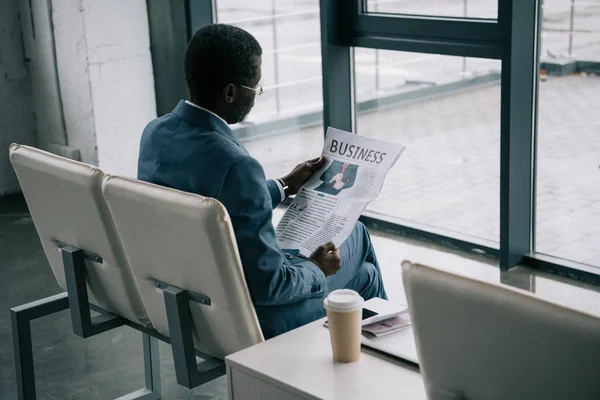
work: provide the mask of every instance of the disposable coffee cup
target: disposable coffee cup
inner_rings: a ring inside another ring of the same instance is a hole
[[[361,341],[361,319],[364,300],[356,291],[346,289],[332,291],[324,301],[324,306],[327,312],[328,324],[330,336],[333,357],[334,361],[339,362],[346,363],[358,361],[360,357]]]

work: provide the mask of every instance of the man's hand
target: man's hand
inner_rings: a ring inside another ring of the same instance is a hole
[[[334,275],[340,268],[341,258],[340,251],[331,241],[317,248],[314,252],[309,258],[309,260],[313,261],[323,272],[326,276]]]
[[[288,188],[285,195],[294,195],[298,192],[300,188],[313,174],[324,166],[326,161],[324,157],[320,157],[305,162],[295,167],[289,174],[282,178],[283,182]]]

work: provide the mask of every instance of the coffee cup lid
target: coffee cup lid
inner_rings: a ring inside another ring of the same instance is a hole
[[[356,291],[348,289],[339,289],[341,290],[336,290],[330,293],[324,301],[324,306],[327,310],[337,312],[352,312],[362,308],[364,300]]]

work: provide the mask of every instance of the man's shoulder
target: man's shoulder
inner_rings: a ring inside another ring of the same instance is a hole
[[[184,169],[188,170],[188,174],[201,175],[207,180],[219,180],[233,166],[252,168],[259,162],[250,156],[246,149],[232,140],[227,135],[187,121],[174,114],[168,114],[152,121],[146,126],[142,136],[142,141],[140,151],[140,155],[158,158],[161,164],[170,171]]]
[[[146,126],[144,130],[145,131],[151,131],[155,130],[161,126],[162,125],[172,123],[176,123],[181,119],[171,112],[156,118],[150,121]]]
[[[144,147],[157,143],[155,142],[162,137],[171,136],[178,130],[180,119],[171,113],[169,113],[152,120],[147,124],[142,132],[141,139],[141,146]]]
[[[173,113],[170,113],[153,120],[148,123],[142,134],[142,138],[151,141],[159,139],[168,139],[169,145],[178,144],[187,147],[188,150],[193,151],[207,152],[222,151],[230,153],[233,155],[241,155],[246,154],[245,150],[221,133],[190,122]]]

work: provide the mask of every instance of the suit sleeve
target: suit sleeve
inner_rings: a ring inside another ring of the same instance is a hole
[[[306,260],[293,265],[287,261],[278,247],[274,228],[272,222],[272,198],[263,170],[257,160],[245,155],[231,165],[224,177],[217,198],[226,208],[231,218],[246,279],[254,305],[284,305],[315,297],[322,297],[326,290],[327,285],[325,275],[313,262]]]
[[[271,197],[272,203],[272,209],[275,209],[284,199],[285,201],[285,194],[282,194],[283,187],[280,190],[280,186],[275,179],[270,179],[268,180],[267,181],[267,187]]]

